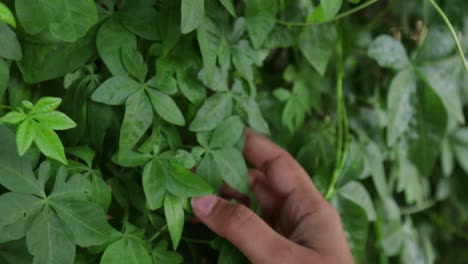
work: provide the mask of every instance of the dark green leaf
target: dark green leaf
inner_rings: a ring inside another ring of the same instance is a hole
[[[0,46],[2,47],[0,50],[0,57],[13,60],[21,60],[23,55],[21,47],[15,33],[4,23],[0,21]]]
[[[264,42],[269,34],[273,29],[275,25],[276,21],[277,9],[277,1],[259,0],[250,0],[246,2],[246,9],[245,14],[247,25],[247,29],[253,44],[256,48],[260,47]]]
[[[167,190],[174,195],[180,197],[187,198],[203,196],[213,193],[213,189],[198,175],[191,172],[182,166],[176,163],[172,163],[168,164],[164,164],[168,173],[170,177],[167,177]]]
[[[175,125],[184,126],[185,124],[185,120],[183,115],[177,105],[171,97],[161,92],[157,91],[153,89],[147,89],[147,92],[151,101],[153,107],[158,114],[165,120]]]
[[[168,175],[167,170],[161,160],[154,159],[146,165],[143,172],[143,187],[146,197],[147,201],[147,205],[150,210],[154,210],[158,209],[162,207],[164,202],[164,198],[166,194],[166,183]]]
[[[201,108],[199,109],[195,118],[190,125],[189,129],[192,131],[197,132],[209,131],[215,128],[228,116],[232,113],[232,98],[230,94],[224,93],[216,93],[216,94],[207,99]]]
[[[233,147],[240,139],[244,132],[244,125],[241,119],[237,116],[231,116],[225,120],[217,127],[212,136],[209,144],[210,148],[220,148]]]
[[[205,16],[204,0],[182,0],[181,19],[182,19],[181,24],[181,31],[184,35],[198,28],[203,21]]]
[[[93,93],[92,98],[94,101],[110,105],[119,105],[123,104],[128,97],[136,92],[140,89],[142,89],[142,85],[132,79],[128,77],[121,76],[117,76],[111,78],[106,81]]]
[[[319,25],[311,27],[305,27],[299,37],[298,44],[301,51],[304,56],[311,65],[323,76],[335,49],[335,44],[337,40],[337,34],[336,30],[334,26],[330,24],[326,24],[324,25]]]
[[[122,24],[126,29],[142,38],[155,41],[160,40],[159,30],[157,26],[159,13],[154,9],[153,5],[153,1],[149,0],[134,0],[127,2],[119,13],[118,16]]]
[[[184,227],[184,223],[185,217],[184,219],[183,199],[172,195],[171,194],[167,194],[164,200],[164,210],[169,231],[174,249],[176,249],[179,243],[182,236],[182,232]]]
[[[381,35],[370,44],[368,51],[368,56],[376,60],[380,66],[396,70],[400,70],[408,66],[410,62],[407,56],[406,50],[402,44],[398,41],[390,36],[386,35]]]
[[[227,149],[213,150],[212,153],[215,160],[218,164],[221,171],[221,176],[225,182],[238,191],[242,193],[247,193],[249,189],[249,182],[246,164],[243,158],[242,154],[239,150],[232,148],[225,148]]]
[[[26,32],[30,34],[36,34],[48,28],[50,24],[54,22],[62,13],[61,13],[64,7],[64,0],[16,0],[15,3],[15,7],[18,18],[20,23]]]

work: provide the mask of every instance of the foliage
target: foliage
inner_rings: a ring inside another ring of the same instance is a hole
[[[249,194],[247,165],[242,156],[245,127],[249,127],[281,144],[301,162],[320,191],[338,210],[357,263],[465,263],[468,259],[464,250],[468,237],[467,179],[468,167],[468,130],[465,126],[464,110],[468,102],[468,70],[463,51],[468,49],[468,2],[461,0],[370,1],[348,0],[244,0],[0,0],[0,212],[0,263],[58,263],[241,263],[245,260],[234,247],[191,219],[190,198],[215,193],[224,181],[241,193]]]

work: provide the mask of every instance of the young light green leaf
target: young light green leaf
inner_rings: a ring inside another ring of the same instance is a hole
[[[32,122],[34,122],[30,120],[26,120],[19,125],[16,134],[16,141],[19,155],[22,156],[26,153],[27,150],[29,150],[35,138],[36,134],[35,128],[33,127]]]
[[[19,42],[17,38],[15,33],[4,23],[0,21],[0,46],[2,47],[0,50],[0,57],[2,57],[6,59],[14,60],[18,61],[22,59],[23,53],[22,55],[22,50]]]
[[[168,176],[166,169],[163,164],[159,159],[154,159],[144,167],[143,176],[143,187],[147,201],[147,205],[149,210],[154,210],[158,209],[162,207],[164,202],[164,198],[166,194],[166,180]]]
[[[38,114],[51,112],[57,109],[62,102],[62,98],[52,97],[41,97],[36,103],[32,109],[31,110],[31,114]]]
[[[7,24],[8,24],[14,28],[16,27],[16,21],[13,14],[12,13],[8,7],[4,4],[0,2],[0,21],[2,21]]]
[[[95,25],[98,21],[98,15],[96,5],[93,0],[82,0],[78,1],[74,0],[63,0],[63,9],[60,9],[60,14],[58,19],[54,20],[50,26],[50,31],[53,36],[67,42],[74,42],[85,35],[91,27]]]
[[[326,18],[329,20],[333,18],[337,15],[341,8],[343,4],[343,0],[321,0],[320,4],[322,7]]]
[[[302,53],[310,64],[322,75],[324,75],[329,62],[334,52],[335,48],[335,44],[337,40],[337,34],[336,29],[333,25],[329,24],[323,25],[318,25],[311,27],[305,27],[302,32],[299,36],[298,44],[300,49]]]
[[[148,71],[148,67],[144,60],[144,59],[140,52],[136,48],[125,45],[121,49],[121,53],[123,64],[129,74],[135,78],[142,83],[144,82]]]
[[[0,118],[0,122],[6,124],[10,124],[15,125],[20,123],[25,120],[28,116],[24,113],[16,112],[13,111],[8,113],[2,117]]]
[[[101,259],[100,264],[152,264],[151,256],[149,254],[147,250],[138,240],[131,238],[123,238],[112,244],[106,249]]]
[[[15,137],[7,128],[0,124],[0,146],[2,146],[2,151],[0,151],[0,184],[11,191],[20,193],[33,194],[41,197],[45,197],[44,191],[40,183],[34,175],[32,168],[28,160],[24,158],[20,158],[18,154],[15,142]]]
[[[54,112],[45,113],[34,115],[33,119],[53,130],[65,130],[73,128],[77,126],[76,123],[63,113],[56,111],[52,111]]]
[[[400,42],[388,35],[381,35],[372,42],[369,47],[368,52],[368,56],[376,60],[380,66],[396,70],[400,70],[410,65],[410,62],[407,55],[405,47]]]
[[[233,147],[240,139],[244,132],[244,125],[240,117],[236,116],[231,116],[222,122],[216,129],[212,135],[211,139],[209,144],[210,148],[224,148]]]
[[[121,151],[128,150],[132,149],[137,143],[148,129],[151,125],[153,121],[153,112],[151,104],[147,96],[143,90],[141,90],[133,94],[127,99],[126,106],[125,115],[122,126],[120,134],[119,146]]]
[[[274,27],[276,22],[277,9],[278,7],[277,1],[261,0],[250,0],[246,2],[246,7],[245,14],[247,26],[248,31],[254,47],[257,48],[261,47],[264,42]]]
[[[228,116],[232,113],[232,96],[227,93],[217,93],[212,96],[206,100],[202,107],[199,109],[195,118],[190,125],[189,129],[192,131],[197,132],[209,131],[215,128]]]
[[[129,47],[136,48],[137,42],[136,37],[131,33],[124,28],[116,18],[111,18],[106,22],[102,25],[98,32],[96,42],[98,51],[101,58],[104,62],[107,67],[114,76],[118,76],[121,75],[126,76],[127,74],[121,58],[121,47],[125,46]]]
[[[205,11],[204,4],[205,6],[204,0],[182,0],[181,13],[181,33],[185,34],[189,33],[199,27],[203,21],[205,17]]]
[[[23,29],[28,33],[33,35],[39,33],[44,30],[48,28],[50,24],[56,20],[62,13],[61,13],[64,7],[64,3],[63,0],[16,0],[15,3],[15,9],[20,23]]]
[[[238,191],[242,193],[247,193],[249,189],[249,181],[247,171],[247,167],[245,162],[240,151],[234,148],[225,148],[227,149],[213,150],[212,153],[214,158],[222,172],[221,175],[225,182]]]
[[[92,95],[92,99],[97,102],[103,103],[109,105],[119,105],[123,104],[128,97],[136,92],[142,88],[141,84],[132,79],[128,77],[122,76],[116,76],[107,80],[97,88],[97,89]]]
[[[75,239],[76,244],[82,247],[86,247],[99,245],[107,241],[111,233],[111,227],[106,220],[104,212],[101,208],[94,204],[86,201],[67,199],[62,199],[60,196],[55,198],[51,198],[51,205],[57,212],[61,219],[68,225],[72,232]]]
[[[180,197],[187,198],[203,196],[213,193],[213,190],[200,176],[193,173],[188,170],[181,165],[173,162],[167,165],[167,171],[170,177],[167,177],[167,190],[174,195]]]
[[[68,163],[64,152],[64,148],[57,134],[46,126],[37,123],[33,123],[33,129],[35,130],[36,136],[34,139],[34,142],[41,152],[46,156],[56,160],[66,165]]]
[[[63,220],[58,217],[56,213],[47,206],[46,206],[40,215],[35,220],[27,233],[27,245],[29,250],[34,256],[34,263],[61,264],[73,264],[75,256],[75,244],[73,238],[73,234]]]
[[[185,124],[185,120],[183,115],[177,105],[171,97],[163,93],[153,89],[148,89],[146,90],[151,101],[153,107],[158,114],[165,120],[175,125],[184,126]]]
[[[184,226],[184,218],[183,199],[170,194],[167,194],[164,200],[164,210],[169,231],[174,249],[177,248],[181,238]]]

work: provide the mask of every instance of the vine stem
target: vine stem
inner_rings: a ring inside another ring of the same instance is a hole
[[[342,43],[341,36],[337,43],[337,52],[338,56],[337,69],[337,103],[338,125],[338,142],[336,152],[337,150],[335,168],[333,174],[329,187],[325,196],[328,201],[333,195],[338,178],[343,170],[347,159],[348,153],[348,122],[345,103],[344,102],[343,91],[344,71],[344,64]]]
[[[453,37],[462,60],[466,71],[468,72],[468,63],[465,56],[464,52],[459,39],[456,32],[447,16],[441,8],[436,2],[435,0],[428,0],[439,14],[443,20],[450,31],[452,36]]]
[[[149,239],[149,242],[151,242],[158,238],[161,234],[163,232],[168,228],[167,224],[165,225],[157,232]]]
[[[324,24],[327,23],[334,22],[358,12],[380,1],[381,0],[371,0],[358,6],[354,8],[340,14],[329,20],[321,22],[290,22],[281,20],[277,20],[277,23],[285,26],[304,27],[314,25]]]

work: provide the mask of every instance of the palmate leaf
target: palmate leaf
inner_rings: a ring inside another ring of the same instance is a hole
[[[141,242],[133,238],[122,238],[108,247],[104,253],[101,259],[100,264],[152,264],[151,256],[149,254],[147,250]]]

